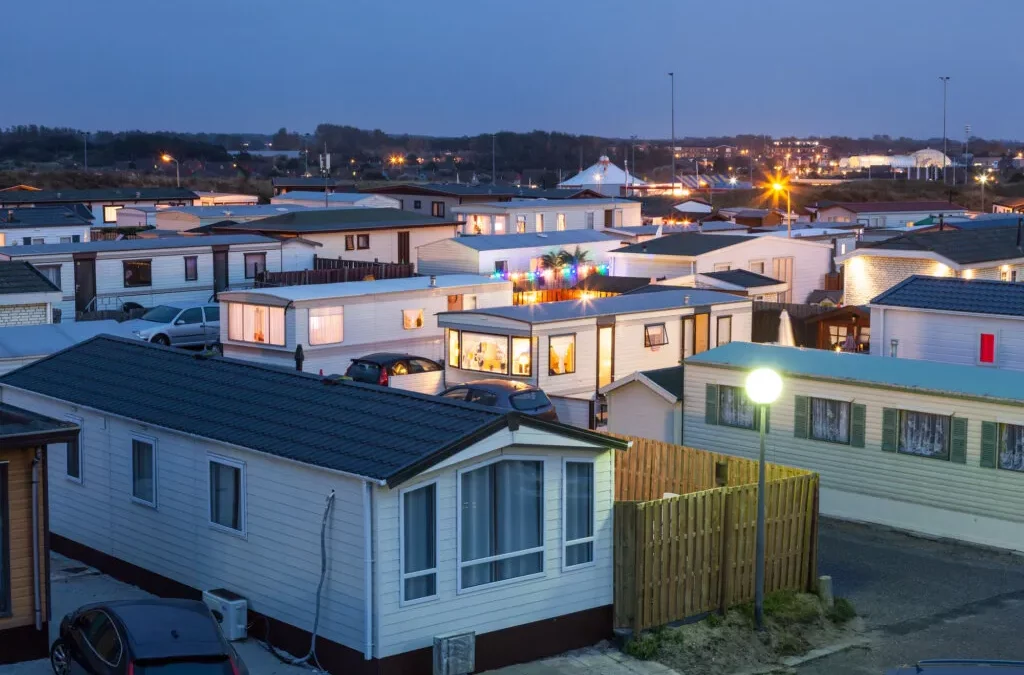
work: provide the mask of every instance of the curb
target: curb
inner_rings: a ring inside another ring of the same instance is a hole
[[[859,636],[832,645],[812,650],[805,655],[783,659],[781,663],[750,670],[736,672],[731,675],[771,675],[785,673],[793,673],[795,668],[801,665],[854,648],[868,647],[870,640],[867,636]]]

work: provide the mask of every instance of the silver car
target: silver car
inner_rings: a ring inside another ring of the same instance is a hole
[[[215,304],[170,303],[154,307],[146,312],[141,318],[125,322],[131,329],[133,334],[140,339],[163,345],[184,346],[204,346],[219,343],[220,335],[219,314],[220,306]]]

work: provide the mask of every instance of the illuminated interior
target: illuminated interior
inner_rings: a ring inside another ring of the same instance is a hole
[[[570,374],[575,372],[575,344],[576,340],[575,335],[563,335],[549,337],[549,375],[557,375]]]

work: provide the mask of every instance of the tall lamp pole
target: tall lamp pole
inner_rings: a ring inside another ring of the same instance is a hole
[[[980,185],[981,191],[981,212],[984,213],[985,211],[985,186],[991,179],[985,172],[981,175],[976,177],[976,181],[978,181]]]
[[[180,165],[178,160],[172,156],[164,153],[161,158],[165,163],[170,162],[174,162],[176,169],[176,184],[180,189]]]
[[[947,89],[950,78],[949,76],[940,76],[939,78],[943,83],[943,179],[944,185],[947,181],[946,173],[947,151],[947,133],[946,129],[947,117]]]
[[[767,368],[759,368],[749,373],[745,385],[746,395],[758,407],[760,446],[759,456],[756,535],[755,588],[755,623],[758,630],[763,630],[763,611],[765,564],[765,526],[766,456],[765,448],[766,440],[767,410],[769,406],[777,400],[782,390],[782,380],[776,372]]]
[[[791,200],[791,191],[787,186],[780,182],[776,182],[772,184],[772,190],[777,193],[781,192],[785,192],[787,203],[787,237],[791,239],[791,225],[792,221]]]
[[[672,155],[671,168],[672,173],[671,182],[671,187],[672,195],[675,196],[675,185],[677,180],[676,169],[675,140],[675,135],[674,124],[675,120],[674,109],[674,72],[668,72],[671,84],[671,157]]]
[[[84,170],[88,172],[88,142],[89,132],[83,132],[84,148]]]

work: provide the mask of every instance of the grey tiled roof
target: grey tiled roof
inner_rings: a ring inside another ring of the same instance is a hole
[[[684,366],[672,366],[654,370],[642,371],[642,374],[667,391],[676,396],[677,400],[681,400],[683,390],[684,374]]]
[[[327,383],[323,377],[228,358],[202,358],[194,353],[135,340],[106,336],[99,336],[0,377],[0,385],[19,388],[138,421],[256,450],[296,461],[393,484],[400,482],[496,430],[518,424],[557,430],[560,434],[598,439],[608,447],[622,447],[610,438],[556,423],[522,419],[515,413],[503,414],[484,407],[406,391],[340,380]]]
[[[14,261],[0,261],[0,296],[8,294],[41,293],[60,293],[60,289],[28,262]]]
[[[734,245],[751,241],[751,237],[732,235],[717,235],[687,232],[663,236],[643,243],[633,244],[616,250],[615,253],[632,253],[662,255],[697,256]]]
[[[933,252],[959,264],[968,264],[1020,258],[1024,257],[1024,243],[1017,245],[1017,227],[994,227],[990,228],[963,230],[947,230],[905,234],[875,243],[858,245],[857,251],[866,250],[915,251]]]
[[[968,280],[956,278],[939,278],[915,275],[894,286],[872,300],[870,304],[899,307],[926,309],[954,312],[964,312],[1013,316],[1024,316],[1024,284],[987,280]]]
[[[23,245],[0,247],[0,256],[14,259],[34,255],[55,255],[80,253],[122,251],[137,251],[173,248],[208,247],[220,245],[269,244],[280,242],[272,238],[254,234],[217,234],[205,236],[172,236],[168,237],[110,240],[100,240],[76,243]]]
[[[91,226],[91,221],[81,215],[77,210],[74,205],[66,206],[45,206],[29,208],[17,208],[0,211],[0,229],[72,226]]]
[[[90,202],[177,201],[190,201],[198,198],[195,192],[184,188],[151,188],[141,187],[139,188],[90,189],[44,190],[20,190],[0,191],[0,205]]]
[[[718,280],[727,283],[745,288],[753,288],[762,286],[775,285],[779,284],[783,282],[764,275],[741,269],[733,269],[722,271],[701,273],[702,276],[710,277]]]
[[[459,224],[457,220],[438,218],[390,208],[334,208],[332,209],[306,209],[232,225],[217,226],[222,231],[239,231],[277,233],[296,233],[362,231],[377,229],[423,227]]]

